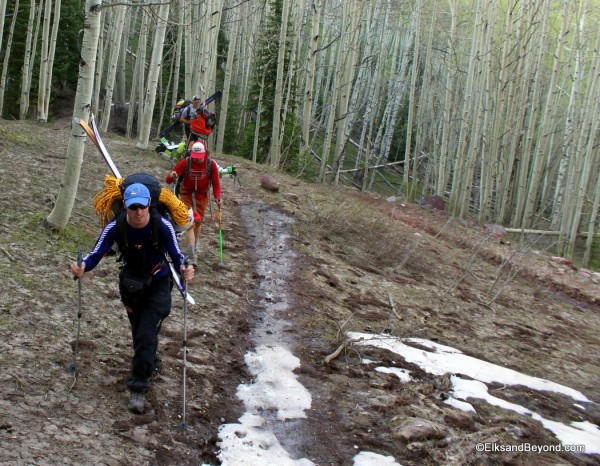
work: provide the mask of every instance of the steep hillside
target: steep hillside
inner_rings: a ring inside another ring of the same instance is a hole
[[[189,287],[198,304],[190,308],[188,321],[187,430],[179,429],[182,413],[182,379],[183,303],[174,291],[172,313],[163,326],[161,345],[163,368],[149,395],[150,407],[143,416],[128,413],[126,384],[131,350],[128,324],[118,296],[116,259],[107,258],[83,280],[81,332],[76,374],[69,372],[77,327],[77,288],[68,270],[78,248],[89,251],[101,229],[90,200],[102,187],[107,167],[91,142],[86,147],[77,201],[65,232],[51,232],[43,223],[53,205],[63,173],[69,128],[0,120],[0,395],[0,464],[219,464],[219,426],[237,421],[246,409],[236,394],[239,385],[254,380],[243,357],[260,342],[285,344],[300,361],[298,380],[313,396],[305,419],[279,426],[278,439],[292,458],[305,458],[319,465],[349,465],[359,451],[377,452],[405,465],[442,464],[600,464],[600,455],[548,452],[478,452],[478,443],[558,445],[557,437],[533,417],[471,398],[474,411],[463,411],[446,403],[453,392],[449,374],[440,376],[394,352],[347,339],[347,332],[420,339],[452,347],[471,357],[583,392],[590,402],[576,403],[565,394],[491,382],[486,389],[497,399],[520,404],[554,422],[600,424],[600,284],[598,275],[552,257],[532,240],[498,239],[481,228],[417,206],[354,191],[309,184],[231,156],[212,154],[221,165],[236,165],[241,186],[230,177],[223,177],[223,265],[220,265],[217,223],[207,222],[197,278]],[[151,150],[140,151],[124,138],[104,134],[105,143],[123,175],[146,170],[162,180],[170,167]],[[438,426],[433,434],[409,438],[403,429],[408,418]],[[395,374],[374,369],[378,365],[410,370],[411,380],[405,383]],[[278,192],[263,190],[259,180],[268,173],[281,184]],[[427,352],[417,340],[403,340]]]

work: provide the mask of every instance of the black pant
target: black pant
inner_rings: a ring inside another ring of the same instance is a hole
[[[128,316],[131,326],[134,354],[132,360],[132,372],[127,384],[130,390],[145,393],[150,389],[150,379],[155,369],[158,344],[158,337],[163,320],[171,313],[171,299],[172,279],[169,275],[162,277],[154,277],[151,284],[136,301],[132,301],[121,288],[121,297],[123,302],[128,308]]]

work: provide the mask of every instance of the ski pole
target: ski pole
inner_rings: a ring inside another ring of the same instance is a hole
[[[78,368],[76,361],[78,350],[78,343],[80,335],[80,325],[82,313],[82,308],[81,304],[82,296],[82,288],[81,279],[74,277],[77,281],[78,287],[78,319],[76,339],[74,347],[73,357],[73,361],[69,367],[69,372],[76,372]],[[78,249],[77,258],[77,263],[78,267],[81,267],[83,258],[82,251]]]
[[[212,196],[209,188],[208,193],[208,202],[209,214],[212,222],[214,222],[216,220],[215,215],[212,210]]]
[[[183,350],[183,371],[182,400],[182,422],[180,426],[183,430],[187,429],[186,418],[186,368],[187,340],[187,281],[183,276],[181,281],[182,285],[184,306],[183,304],[184,318],[184,325]],[[184,260],[184,264],[187,269],[189,263],[188,259],[186,257]]]
[[[219,235],[220,259],[220,265],[222,266],[224,265],[223,258],[223,245],[222,224],[222,216],[221,207],[222,206],[218,205],[218,215]]]

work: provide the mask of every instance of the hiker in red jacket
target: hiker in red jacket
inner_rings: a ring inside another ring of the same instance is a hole
[[[180,199],[195,212],[195,221],[193,227],[185,231],[186,241],[190,249],[190,256],[193,264],[197,265],[197,242],[199,238],[204,217],[209,201],[209,190],[212,183],[213,196],[220,209],[222,200],[218,165],[210,157],[203,142],[197,141],[193,145],[189,156],[183,159],[176,165],[171,173],[167,175],[165,181],[170,184],[177,179],[180,184]]]

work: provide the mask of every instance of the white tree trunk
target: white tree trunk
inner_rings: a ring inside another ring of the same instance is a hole
[[[19,1],[20,0],[16,0],[11,22],[9,33],[7,39],[7,43],[5,49],[5,54],[3,62],[2,71],[0,77],[0,118],[3,113],[4,97],[6,82],[9,61],[13,38],[16,21],[18,15]]]
[[[315,74],[316,70],[317,54],[319,43],[319,33],[320,19],[323,7],[323,0],[313,0],[311,6],[311,28],[309,40],[309,45],[307,48],[307,67],[305,75],[304,93],[303,97],[302,122],[301,138],[299,152],[299,168],[303,168],[307,161],[308,148],[310,143],[310,132],[312,116]]]
[[[45,106],[48,72],[49,43],[50,39],[50,25],[52,13],[51,5],[52,6],[51,0],[46,0],[43,12],[43,19],[42,40],[40,54],[40,67],[38,83],[37,121],[44,122],[47,120],[47,116],[44,112]]]
[[[232,24],[229,36],[229,45],[226,64],[220,117],[221,126],[218,135],[217,133],[216,150],[217,153],[222,153],[225,132],[225,128],[227,121],[231,82],[232,82],[233,68],[237,46],[237,41],[240,23],[239,10],[238,8],[233,8],[229,17],[231,25]]]
[[[8,0],[0,0],[0,18],[3,18],[3,21],[0,21],[0,52],[1,54],[3,48],[4,26],[4,19],[6,16],[6,8]]]
[[[108,70],[105,87],[105,93],[102,116],[101,123],[101,129],[107,132],[112,108],[114,85],[121,52],[121,42],[126,14],[129,7],[122,5],[117,5],[113,13],[112,20],[113,24],[111,38],[109,41],[110,45],[110,53],[107,65]]]
[[[31,86],[32,71],[33,71],[32,63],[34,46],[33,44],[34,26],[37,16],[39,21],[39,15],[36,14],[36,5],[35,0],[31,0],[30,6],[30,10],[25,47],[25,51],[22,72],[20,105],[19,119],[26,119],[29,109],[29,101]]]
[[[54,11],[52,22],[52,29],[48,54],[48,65],[46,69],[47,77],[45,81],[46,85],[44,96],[45,98],[43,112],[47,120],[49,112],[49,106],[51,94],[52,82],[53,69],[57,38],[60,20],[60,16],[61,0],[55,0]]]
[[[73,112],[74,119],[82,119],[87,122],[89,117],[89,109],[91,101],[94,76],[94,69],[100,29],[101,13],[99,9],[91,9],[97,4],[96,0],[88,0],[86,3],[84,36],[82,40],[81,55],[82,60],[79,69],[79,76]],[[67,151],[67,159],[55,205],[47,219],[47,223],[53,228],[64,229],[68,223],[75,201],[83,157],[85,133],[79,125],[73,124],[71,130]]]
[[[269,162],[271,166],[279,168],[281,152],[280,140],[281,132],[285,129],[281,127],[286,123],[281,121],[281,116],[283,96],[284,76],[284,65],[287,46],[287,32],[289,9],[289,0],[283,0],[279,42],[277,64],[277,73],[275,89],[271,141],[269,152]]]
[[[136,147],[140,149],[147,149],[149,140],[158,82],[162,65],[162,55],[170,4],[165,3],[160,6],[157,18],[157,27],[154,38],[151,61],[149,67],[146,93],[141,114],[141,129]]]

